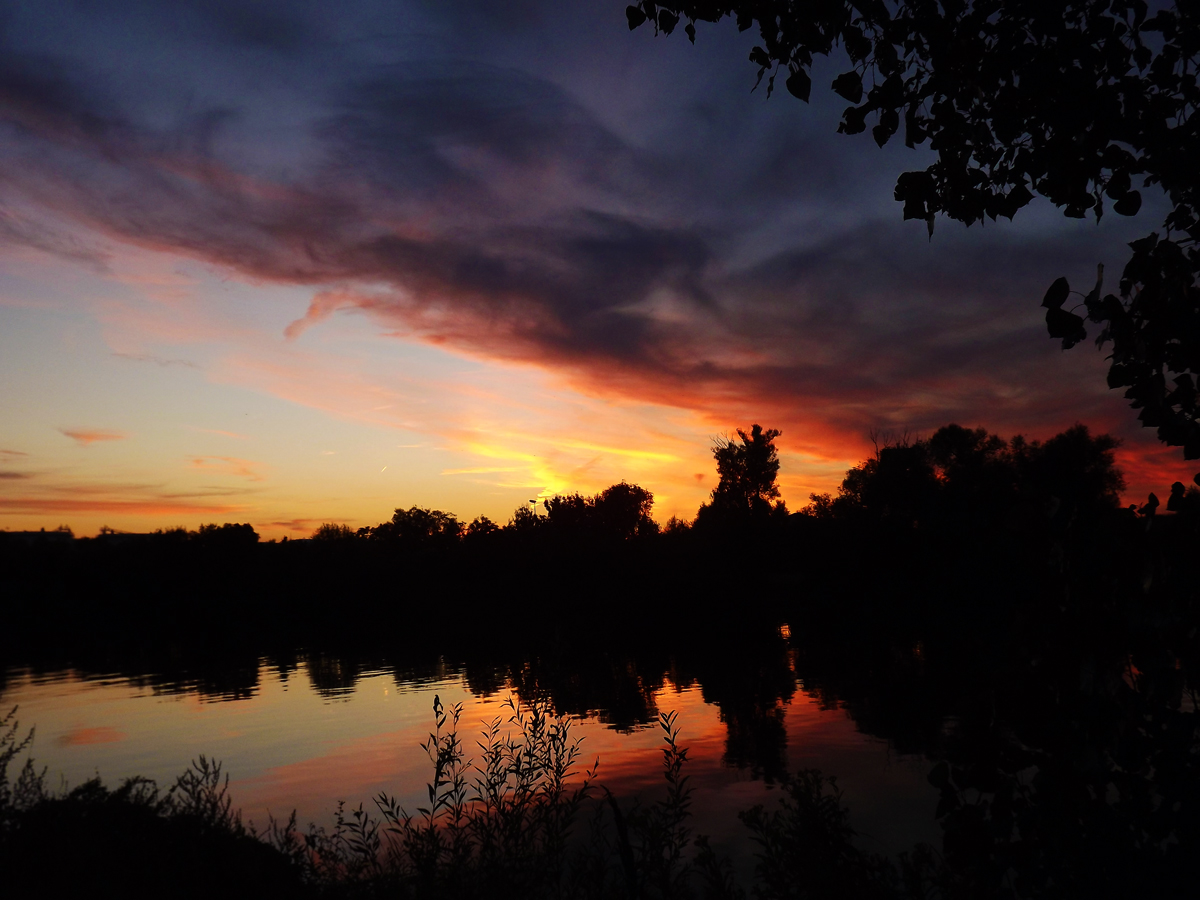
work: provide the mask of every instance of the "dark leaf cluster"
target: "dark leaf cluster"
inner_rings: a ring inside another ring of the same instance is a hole
[[[1183,447],[1187,458],[1200,458],[1200,432],[1195,381],[1200,375],[1200,121],[1196,116],[1200,97],[1200,4],[1186,0],[1152,8],[1145,0],[1087,0],[1065,4],[1023,0],[873,0],[869,2],[768,0],[733,2],[642,3],[670,21],[713,22],[732,16],[742,32],[757,27],[760,43],[749,54],[760,79],[785,72],[790,93],[808,101],[813,57],[842,53],[851,66],[830,85],[847,102],[838,131],[849,135],[869,131],[881,148],[902,130],[906,146],[930,145],[937,159],[924,170],[902,173],[894,189],[905,219],[925,220],[931,234],[938,214],[969,224],[1014,215],[1040,194],[1072,218],[1138,214],[1146,187],[1162,191],[1170,203],[1163,230],[1136,242],[1121,280],[1120,296],[1088,295],[1087,318],[1102,326],[1099,344],[1112,341],[1110,387],[1122,387],[1145,426],[1157,428],[1163,442]],[[1046,316],[1049,334],[1068,348],[1084,339],[1083,316],[1050,304]],[[630,7],[631,29],[649,17]]]
[[[1125,388],[1124,395],[1144,426],[1155,428],[1162,442],[1183,448],[1185,459],[1200,459],[1200,408],[1196,383],[1200,373],[1200,258],[1194,237],[1169,233],[1165,238],[1155,233],[1131,243],[1133,256],[1124,268],[1117,296],[1111,293],[1101,296],[1101,279],[1083,301],[1088,320],[1102,326],[1095,343],[1100,347],[1111,344],[1108,384],[1111,389]],[[1051,337],[1062,337],[1065,348],[1086,337],[1082,317],[1051,308],[1046,313]],[[1050,291],[1067,291],[1067,279],[1059,278]]]

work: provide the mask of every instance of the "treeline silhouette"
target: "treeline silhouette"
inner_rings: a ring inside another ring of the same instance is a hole
[[[540,516],[525,507],[503,526],[458,525],[444,512],[405,509],[376,529],[323,528],[319,539],[266,545],[233,528],[132,539],[114,534],[88,541],[5,544],[4,660],[41,670],[75,666],[228,697],[251,693],[264,657],[285,673],[303,669],[318,691],[351,690],[360,671],[390,668],[399,680],[433,679],[456,665],[477,694],[506,688],[557,713],[596,714],[621,728],[656,720],[655,692],[665,684],[698,685],[727,724],[726,762],[787,784],[786,703],[800,687],[849,713],[860,729],[932,760],[944,846],[912,855],[916,869],[877,881],[871,859],[829,851],[887,896],[1188,897],[1200,841],[1200,780],[1195,688],[1200,672],[1197,491],[1176,484],[1166,502],[1121,507],[1113,440],[1078,426],[1041,443],[948,426],[927,439],[883,441],[873,457],[850,471],[836,495],[814,497],[807,509],[787,515],[773,495],[772,433],[758,428],[722,444],[745,488],[714,494],[694,521],[653,528],[648,495],[631,484],[547,504]],[[813,853],[805,838],[774,859],[783,885]],[[812,782],[795,801],[802,809],[838,809],[812,794]],[[761,477],[746,476],[735,460],[756,454]]]
[[[1152,583],[1154,595],[1188,596],[1200,492],[1176,484],[1163,510],[1153,495],[1140,508],[1122,508],[1113,439],[1078,426],[1041,443],[947,425],[927,439],[883,441],[871,458],[848,472],[836,495],[819,495],[792,514],[778,497],[776,431],[756,426],[713,447],[720,481],[693,521],[654,522],[651,492],[623,481],[589,498],[577,493],[547,499],[539,512],[522,505],[503,526],[481,517],[467,523],[441,510],[397,509],[389,521],[358,530],[326,523],[307,541],[260,542],[251,525],[226,524],[134,535],[107,532],[91,539],[0,533],[0,650],[0,664],[120,672],[234,696],[252,688],[262,656],[294,669],[295,659],[412,660],[415,667],[432,666],[440,654],[471,662],[475,671],[503,671],[533,651],[549,661],[556,647],[602,671],[610,660],[702,645],[714,634],[722,645],[757,641],[784,621],[812,621],[828,632],[852,622],[857,636],[873,630],[914,640],[931,629],[990,638],[997,621],[1008,621],[1025,597],[1063,592],[1084,609],[1122,608]],[[494,623],[509,625],[504,650],[494,647]]]

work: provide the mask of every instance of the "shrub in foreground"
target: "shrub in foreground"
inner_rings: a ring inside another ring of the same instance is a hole
[[[149,779],[131,778],[112,791],[95,778],[69,791],[52,793],[29,761],[11,784],[7,769],[33,736],[20,741],[13,712],[0,721],[0,873],[16,894],[67,896],[104,886],[121,897],[295,897],[508,898],[745,898],[728,860],[719,859],[703,836],[693,838],[689,824],[691,789],[683,771],[687,759],[674,714],[660,716],[666,796],[654,802],[623,801],[596,783],[597,763],[580,772],[580,740],[572,737],[570,720],[552,715],[547,703],[511,704],[507,724],[499,716],[483,731],[478,761],[469,760],[457,731],[461,706],[446,708],[434,698],[435,730],[423,745],[434,770],[426,804],[410,813],[385,793],[375,799],[376,811],[339,805],[335,827],[298,830],[294,813],[286,822],[271,820],[264,833],[244,824],[231,805],[221,767],[202,756],[165,794]],[[769,811],[759,806],[741,815],[759,848],[753,890],[757,898],[878,898],[902,896],[894,865],[881,857],[859,851],[835,782],[813,770],[784,780],[780,805]]]
[[[53,793],[45,788],[45,771],[37,772],[29,760],[11,784],[7,768],[28,745],[32,734],[19,741],[13,712],[0,721],[0,881],[9,897],[84,897],[97,891],[121,898],[232,898],[301,897],[307,892],[300,870],[246,827],[231,806],[220,765],[201,757],[164,793],[149,779],[133,778],[110,790],[96,777],[68,791]]]

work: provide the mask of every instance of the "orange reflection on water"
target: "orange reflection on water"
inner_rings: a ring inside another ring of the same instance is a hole
[[[164,694],[120,680],[86,681],[70,676],[37,681],[27,676],[10,677],[0,697],[6,709],[19,704],[22,727],[38,727],[32,755],[50,771],[51,783],[77,784],[98,773],[110,784],[138,773],[168,785],[200,752],[221,761],[231,777],[232,797],[247,819],[264,825],[269,815],[285,817],[294,809],[301,823],[330,824],[337,800],[372,807],[372,798],[385,791],[412,811],[428,799],[425,788],[433,767],[420,745],[432,728],[434,694],[447,706],[462,703],[459,733],[468,756],[477,755],[481,730],[494,719],[510,717],[507,689],[486,697],[471,694],[462,675],[450,672],[436,682],[416,684],[399,681],[391,672],[362,673],[352,687],[340,692],[317,692],[311,678],[289,676],[263,665],[253,690],[230,702],[205,702],[195,694]],[[856,826],[874,848],[896,853],[918,840],[937,840],[932,814],[937,797],[925,780],[925,761],[894,757],[885,742],[860,734],[846,714],[800,691],[777,709],[786,727],[788,769],[813,767],[838,776]],[[718,707],[705,702],[698,686],[679,688],[668,683],[653,694],[653,708],[676,714],[681,746],[687,747],[695,830],[711,835],[715,848],[732,847],[746,837],[735,813],[771,799],[773,787],[726,763],[727,728]],[[628,802],[637,795],[649,800],[662,796],[663,731],[653,724],[621,732],[589,717],[572,721],[572,735],[580,739],[579,774],[599,759],[597,781]]]
[[[118,729],[107,726],[99,727],[80,727],[61,735],[57,739],[58,744],[64,746],[88,745],[95,744],[112,743],[124,740],[126,735]]]

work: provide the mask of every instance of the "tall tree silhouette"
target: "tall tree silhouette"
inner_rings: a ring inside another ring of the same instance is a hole
[[[697,519],[698,523],[714,520],[729,522],[765,518],[774,513],[786,514],[786,506],[779,498],[780,494],[776,481],[780,465],[774,440],[782,433],[776,429],[765,430],[756,423],[748,434],[741,429],[737,430],[738,440],[727,438],[718,439],[712,451],[718,468],[719,482],[710,495],[710,502],[700,508]]]
[[[792,96],[809,101],[813,57],[846,54],[849,69],[832,81],[831,89],[849,102],[837,131],[851,135],[869,131],[880,148],[902,129],[909,148],[928,142],[937,159],[924,170],[900,174],[894,193],[905,218],[925,221],[931,237],[939,213],[969,225],[985,218],[1012,217],[1039,193],[1072,217],[1137,214],[1143,202],[1139,187],[1158,186],[1170,202],[1163,229],[1135,242],[1116,294],[1103,295],[1102,277],[1082,300],[1089,320],[1101,326],[1098,344],[1112,343],[1109,387],[1122,389],[1144,425],[1157,428],[1161,441],[1183,447],[1186,459],[1200,458],[1200,287],[1200,131],[1199,127],[1200,6],[1192,0],[1164,4],[1151,15],[1146,0],[1085,0],[1062,5],[1034,0],[895,0],[888,2],[761,0],[646,3],[626,9],[631,30],[647,23],[671,35],[683,18],[688,39],[696,42],[696,22],[735,18],[740,31],[757,27],[762,42],[749,53],[769,96],[780,75]],[[1083,316],[1063,308],[1071,292],[1066,278],[1054,282],[1043,301],[1049,334],[1068,349],[1086,338]]]

